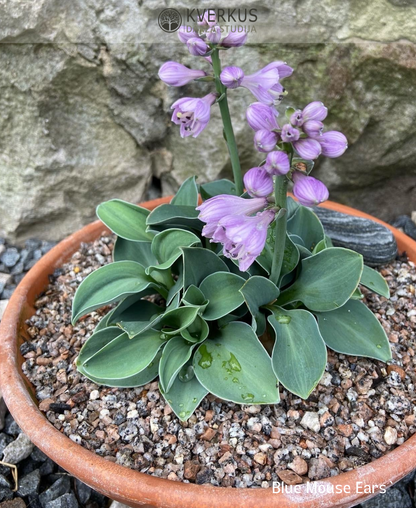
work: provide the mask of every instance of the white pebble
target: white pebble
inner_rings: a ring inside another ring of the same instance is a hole
[[[398,438],[397,430],[395,428],[388,426],[385,431],[384,438],[385,442],[389,445],[392,445],[396,443]]]
[[[305,412],[305,413],[301,421],[301,425],[313,431],[314,432],[319,432],[320,430],[320,426],[319,417],[318,413],[312,412]]]
[[[92,392],[91,390],[90,396],[90,400],[97,400],[99,397],[99,391],[97,390],[93,390]]]

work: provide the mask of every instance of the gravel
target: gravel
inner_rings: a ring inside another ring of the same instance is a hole
[[[374,311],[389,337],[393,354],[391,365],[370,359],[353,357],[329,352],[325,376],[306,402],[281,388],[281,403],[277,405],[255,406],[242,406],[220,400],[210,395],[205,398],[187,423],[180,423],[159,393],[157,381],[134,389],[116,389],[96,385],[76,372],[74,362],[81,347],[91,334],[106,310],[94,312],[72,328],[70,321],[72,298],[80,282],[92,271],[110,261],[113,238],[104,237],[91,244],[84,244],[68,263],[55,272],[48,289],[36,302],[37,312],[28,322],[31,341],[22,346],[25,359],[23,370],[36,389],[40,408],[52,424],[70,439],[110,461],[155,476],[172,480],[229,487],[267,488],[281,479],[288,484],[320,479],[353,469],[378,458],[402,443],[415,432],[416,301],[415,296],[416,271],[413,263],[400,259],[381,269],[390,286],[392,297],[387,300],[363,289],[368,306]]]

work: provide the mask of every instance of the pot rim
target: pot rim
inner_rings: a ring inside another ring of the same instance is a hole
[[[273,489],[233,489],[172,481],[148,475],[110,462],[77,444],[59,432],[38,409],[28,383],[21,370],[22,359],[17,346],[24,339],[24,321],[34,313],[33,304],[37,295],[47,286],[49,274],[66,261],[79,247],[80,243],[92,241],[108,230],[100,221],[95,221],[62,241],[41,258],[25,276],[15,290],[4,313],[0,326],[0,386],[7,406],[18,424],[36,446],[67,471],[91,487],[111,498],[134,507],[146,505],[169,508],[209,508],[213,506],[254,508],[258,506],[286,508],[301,506],[306,508],[329,507],[348,508],[377,494],[379,488],[370,493],[363,493],[364,486],[389,486],[399,480],[416,467],[416,434],[389,453],[364,466],[327,479],[297,486],[296,492],[273,493]],[[328,201],[323,206],[329,209],[373,220],[389,228],[394,233],[400,253],[406,251],[411,261],[416,262],[416,242],[398,230],[378,219],[349,207]],[[161,204],[169,202],[172,197],[166,197],[140,204],[151,210]],[[357,488],[358,482],[362,482],[361,493]],[[342,493],[337,492],[335,488],[342,488]]]

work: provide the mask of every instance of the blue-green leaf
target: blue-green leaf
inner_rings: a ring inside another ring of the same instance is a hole
[[[312,252],[314,248],[320,241],[324,239],[325,235],[322,224],[317,216],[308,207],[300,206],[294,215],[290,217],[287,223],[287,228],[288,234],[298,235],[303,241],[306,248],[311,252]]]
[[[151,242],[133,242],[120,237],[118,237],[115,243],[113,253],[113,260],[116,261],[126,261],[124,260],[134,261],[140,264],[145,268],[151,265],[157,264],[157,260],[151,250]]]
[[[261,276],[253,276],[239,290],[243,297],[252,316],[252,328],[258,335],[262,335],[265,331],[266,327],[265,315],[260,311],[260,307],[272,303],[279,295],[279,290],[273,282]]]
[[[192,176],[183,182],[183,183],[174,197],[171,201],[171,205],[182,205],[196,207],[198,203],[198,189],[196,183],[196,177]]]
[[[171,227],[184,226],[199,230],[202,230],[203,224],[198,218],[199,213],[193,206],[162,204],[153,210],[149,215],[146,222],[148,226],[170,225]]]
[[[374,292],[386,298],[390,298],[390,291],[387,283],[383,276],[377,271],[365,265],[364,267],[360,282],[364,286]]]
[[[191,285],[199,286],[203,279],[205,279],[210,274],[221,271],[224,272],[228,272],[229,270],[226,264],[214,253],[206,249],[195,247],[190,248],[183,248],[184,282],[183,286],[186,290]]]
[[[380,323],[375,316],[365,304],[357,300],[350,300],[342,307],[336,310],[330,312],[320,313],[315,313],[317,317],[321,334],[328,347],[337,352],[354,356],[360,356],[374,358],[386,362],[391,360],[391,352],[389,342],[385,332]]]
[[[272,354],[272,362],[274,373],[285,388],[304,399],[306,399],[317,385],[325,370],[327,358],[327,352],[324,340],[321,336],[314,316],[306,310],[287,310],[277,307],[272,307],[273,313],[267,318],[275,332],[276,336]]]
[[[234,183],[226,179],[223,179],[215,181],[200,185],[200,189],[201,197],[206,200],[217,195],[226,194],[237,195],[236,187]]]
[[[114,199],[100,204],[97,208],[97,215],[102,222],[114,233],[118,236],[131,241],[152,241],[153,234],[146,232],[146,220],[149,214],[148,210],[133,204],[118,199]]]
[[[209,321],[218,319],[230,313],[244,303],[243,295],[239,291],[245,282],[244,278],[229,272],[218,272],[210,275],[203,280],[199,288],[205,296],[209,303],[206,308],[203,315],[204,319]]]
[[[159,363],[159,382],[165,392],[169,391],[174,381],[182,367],[187,363],[191,356],[192,350],[194,346],[181,337],[177,336],[170,339],[167,343],[163,351],[161,359]]]

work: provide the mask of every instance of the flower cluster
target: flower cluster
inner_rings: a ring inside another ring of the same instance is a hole
[[[200,35],[190,27],[181,27],[178,32],[179,40],[186,45],[191,55],[202,57],[212,65],[212,74],[200,70],[190,69],[176,62],[167,62],[159,69],[159,76],[167,85],[182,86],[194,80],[215,81],[216,91],[201,98],[181,98],[172,105],[173,112],[172,121],[179,126],[181,137],[191,136],[196,137],[209,125],[211,105],[226,99],[227,90],[242,88],[248,89],[257,101],[249,105],[246,112],[247,122],[254,132],[254,145],[257,151],[265,154],[265,161],[247,171],[243,180],[248,198],[226,195],[220,195],[208,200],[198,208],[200,220],[206,223],[202,234],[214,242],[223,244],[224,255],[239,260],[240,270],[246,270],[263,249],[267,235],[267,229],[280,207],[279,203],[273,208],[271,195],[276,187],[275,179],[282,178],[293,183],[293,194],[302,205],[311,207],[328,200],[328,190],[324,184],[307,173],[299,170],[299,161],[311,170],[314,160],[323,155],[332,158],[338,157],[344,153],[347,147],[347,139],[340,131],[324,131],[324,122],[329,112],[322,102],[314,101],[302,109],[288,108],[286,112],[287,123],[278,123],[279,114],[276,107],[287,93],[280,81],[292,75],[293,69],[283,61],[274,61],[252,74],[247,74],[239,66],[227,66],[221,71],[218,52],[234,47],[240,47],[246,42],[247,33],[230,32],[223,38],[213,10],[207,10],[198,24],[204,28],[204,34]],[[241,176],[236,145],[229,117],[228,119],[229,130],[226,140],[229,146],[234,175]],[[223,120],[228,111],[219,104]]]

